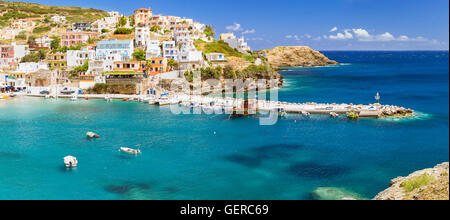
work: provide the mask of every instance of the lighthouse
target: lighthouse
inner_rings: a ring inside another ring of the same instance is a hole
[[[380,102],[380,96],[378,92],[377,93],[375,97],[376,103],[377,104],[381,103]]]

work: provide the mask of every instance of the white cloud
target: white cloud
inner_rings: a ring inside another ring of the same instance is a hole
[[[301,40],[299,39],[301,38],[297,35],[287,35],[286,38],[289,39],[293,39],[297,41]]]
[[[354,29],[352,30],[356,37],[357,38],[361,41],[370,41],[372,37],[365,29],[359,28],[358,29]]]
[[[234,24],[226,27],[226,30],[231,31],[241,31],[242,29],[241,24],[235,22]]]
[[[338,28],[337,27],[333,27],[329,32],[334,32],[338,30]]]
[[[248,41],[263,41],[264,39],[260,37],[256,37],[252,38],[247,38]]]
[[[317,37],[312,40],[318,41],[322,39],[322,37],[320,36]]]
[[[336,40],[342,40],[353,39],[353,35],[351,34],[349,30],[344,30],[344,33],[338,33],[335,35],[331,35],[330,34],[329,39]]]
[[[309,34],[306,34],[302,36],[306,38],[309,39],[313,37]]]
[[[255,29],[250,29],[252,30],[244,30],[246,31],[242,32],[242,35],[250,34],[254,34],[256,32]]]
[[[391,41],[395,40],[395,37],[391,34],[388,32],[383,33],[385,34],[377,35],[376,37],[376,41]]]

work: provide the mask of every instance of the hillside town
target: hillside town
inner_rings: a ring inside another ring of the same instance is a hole
[[[10,24],[0,30],[0,93],[15,92],[22,92],[26,94],[38,94],[44,92],[52,92],[53,87],[66,88],[81,93],[92,92],[92,88],[97,84],[105,84],[110,86],[127,85],[132,85],[135,91],[118,91],[111,89],[110,93],[156,94],[159,82],[164,79],[169,80],[184,78],[185,74],[195,70],[223,71],[228,66],[237,71],[242,70],[252,65],[261,65],[265,62],[251,53],[251,49],[242,37],[236,37],[234,33],[223,33],[216,40],[213,27],[197,22],[190,18],[154,14],[152,9],[141,8],[134,11],[133,15],[125,16],[115,11],[107,12],[107,16],[103,17],[92,22],[69,22],[67,17],[59,15],[48,16],[44,21],[34,18],[13,19]],[[220,50],[209,49],[204,46],[210,43],[226,47],[234,56],[225,53]],[[42,26],[43,21],[46,26]]]

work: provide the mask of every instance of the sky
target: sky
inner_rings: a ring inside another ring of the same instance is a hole
[[[216,33],[233,32],[238,36],[244,36],[253,50],[268,49],[278,46],[308,46],[317,50],[449,50],[449,0],[443,0],[169,0],[50,0],[22,0],[22,1],[61,6],[75,6],[100,9],[108,11],[118,11],[126,15],[131,15],[136,8],[152,8],[154,14],[172,15],[191,18],[197,21],[214,26]]]

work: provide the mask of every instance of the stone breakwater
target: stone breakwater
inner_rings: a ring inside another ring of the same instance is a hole
[[[249,105],[248,108],[254,112],[268,112],[277,109],[284,109],[287,113],[308,114],[328,114],[335,113],[344,115],[349,112],[356,112],[360,118],[403,117],[412,115],[415,112],[411,109],[398,106],[389,105],[371,104],[366,105],[360,104],[354,105],[356,104],[318,103],[311,102],[305,103],[292,103],[276,101],[249,99],[248,101]],[[195,106],[206,107],[217,107],[222,109],[237,108],[244,108],[244,99],[225,97],[193,96],[182,94],[175,94],[168,97],[172,103],[176,103],[195,104]],[[143,101],[151,99],[153,100],[158,98],[154,97],[141,95],[97,94],[81,94],[76,96],[79,99],[126,99],[130,101]],[[59,98],[71,98],[73,95],[58,95]],[[36,94],[28,96],[37,97],[44,97],[47,95]]]
[[[417,171],[406,177],[398,177],[390,181],[390,187],[376,196],[374,200],[449,200],[449,163],[447,162],[438,165],[433,168]]]

